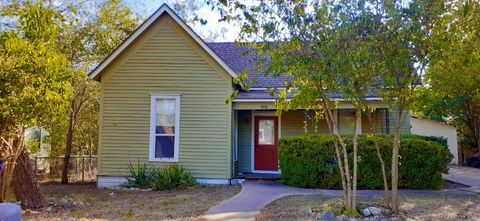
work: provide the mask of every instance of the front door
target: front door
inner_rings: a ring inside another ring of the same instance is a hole
[[[278,116],[255,116],[254,133],[254,170],[271,171],[278,171]]]

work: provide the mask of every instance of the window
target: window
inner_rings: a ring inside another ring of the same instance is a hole
[[[258,144],[265,145],[274,145],[275,143],[274,120],[265,120],[261,119],[263,120],[259,120],[258,124],[259,129],[258,134]]]
[[[179,144],[179,130],[180,100],[180,96],[152,96],[151,99],[150,132],[150,150],[149,157],[150,161],[174,162],[178,162]]]

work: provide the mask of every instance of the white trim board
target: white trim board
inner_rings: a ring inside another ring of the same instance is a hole
[[[118,187],[126,183],[127,181],[128,180],[124,177],[118,176],[97,176],[97,178],[96,182],[97,188],[107,188]]]
[[[150,117],[150,131],[149,154],[149,161],[162,162],[179,162],[179,148],[180,126],[180,95],[155,95],[151,96]],[[160,99],[170,99],[175,100],[175,117],[174,142],[174,154],[173,158],[155,158],[155,142],[157,136],[163,136],[156,133],[156,113],[157,111],[156,106],[156,102]]]
[[[277,100],[275,99],[271,99],[265,98],[267,99],[234,99],[233,102],[241,103],[244,102],[274,102]],[[377,97],[371,97],[364,100],[369,101],[383,101],[383,98]],[[333,98],[332,101],[339,101],[344,102],[342,101],[348,102],[350,101],[342,98]],[[287,101],[291,101],[293,99],[286,99]]]
[[[89,74],[90,78],[98,80],[98,78],[105,69],[112,62],[129,46],[163,14],[166,13],[172,17],[208,54],[213,57],[216,62],[218,62],[223,69],[235,79],[238,75],[211,49],[180,17],[167,5],[167,4],[164,4],[156,11],[145,21],[129,36],[105,59]]]
[[[207,185],[231,185],[230,179],[217,179],[201,178],[197,178],[196,181],[198,184]]]
[[[127,180],[125,177],[117,176],[97,176],[97,188],[110,188],[119,187],[127,182]],[[232,184],[237,184],[242,182],[241,180],[219,179],[202,178],[199,178],[195,179],[198,184],[207,185],[231,185],[233,180],[235,182]]]

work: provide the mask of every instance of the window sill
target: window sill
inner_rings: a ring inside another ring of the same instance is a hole
[[[150,158],[149,161],[152,162],[168,162],[170,163],[179,162],[179,160],[174,158]]]

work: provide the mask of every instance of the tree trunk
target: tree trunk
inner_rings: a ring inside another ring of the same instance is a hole
[[[402,121],[402,109],[398,107],[397,114],[397,121],[395,125],[394,137],[392,155],[391,179],[392,185],[391,198],[391,205],[392,213],[397,214],[398,214],[399,209],[398,186],[398,179],[399,181],[398,173],[399,159],[400,137],[400,132]]]
[[[24,131],[22,128],[19,133],[9,138],[4,137],[0,132],[0,148],[0,158],[3,162],[3,170],[0,175],[0,203],[4,202],[11,186],[11,183],[13,179],[16,165],[16,162],[24,147],[23,145]]]
[[[75,120],[73,110],[69,118],[69,123],[67,131],[66,147],[65,152],[63,165],[62,170],[62,176],[61,183],[64,184],[68,184],[68,169],[71,152],[72,148],[73,136],[73,125]]]
[[[13,171],[15,167],[15,162],[11,162],[13,161],[9,159],[10,160],[4,160],[3,163],[3,171],[1,172],[0,181],[0,203],[3,203],[6,199],[6,198],[12,178],[13,174]]]
[[[386,205],[390,201],[389,197],[390,197],[388,182],[386,173],[385,164],[385,163],[381,154],[380,147],[378,141],[378,137],[375,137],[375,132],[373,131],[375,123],[374,118],[373,120],[372,112],[368,111],[367,110],[367,114],[371,128],[370,128],[372,131],[370,135],[371,135],[374,141],[375,148],[376,150],[376,154],[379,160],[381,168],[383,180],[384,188],[384,193],[385,197],[384,201]]]
[[[17,200],[21,201],[22,208],[27,209],[37,209],[46,206],[45,200],[41,193],[38,185],[33,171],[29,162],[30,159],[27,152],[23,151],[16,161],[16,166],[14,172],[14,176],[12,182],[12,186],[15,196]]]
[[[358,133],[361,129],[361,115],[362,117],[361,109],[359,106],[356,111],[356,118],[354,135],[353,140],[353,171],[352,190],[351,203],[352,209],[356,209],[357,186],[357,176],[358,166],[357,162],[358,144],[358,138],[359,134]]]
[[[379,144],[377,140],[375,140],[374,143],[376,150],[377,157],[378,157],[380,162],[382,173],[383,181],[384,185],[385,197],[389,196],[388,195],[389,189],[386,172],[385,165],[385,163],[381,154]]]

